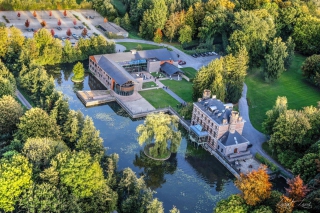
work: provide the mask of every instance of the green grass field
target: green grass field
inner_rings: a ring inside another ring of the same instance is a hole
[[[195,78],[197,71],[197,70],[191,67],[187,67],[183,68],[180,68],[185,74],[188,78],[193,78],[191,79]]]
[[[143,89],[155,87],[157,86],[155,82],[146,82],[144,83],[143,83],[142,87]]]
[[[275,103],[277,96],[286,96],[288,100],[288,109],[301,109],[306,106],[314,105],[315,106],[320,99],[320,90],[316,88],[310,84],[302,77],[301,66],[305,59],[306,58],[300,55],[296,55],[290,68],[286,72],[282,73],[281,77],[276,81],[269,84],[265,83],[261,72],[257,71],[253,73],[249,73],[245,81],[248,87],[247,95],[249,107],[250,119],[254,127],[260,131],[262,130],[261,124],[265,118],[265,114],[267,110],[271,109]]]
[[[184,78],[182,81],[168,80],[163,80],[160,82],[164,84],[164,85],[169,87],[172,91],[186,102],[193,102],[192,99],[192,83],[187,81]]]
[[[158,49],[163,48],[162,46],[158,46],[154,45],[141,43],[129,42],[118,42],[116,43],[124,46],[125,46],[127,50],[137,49],[135,48],[139,45],[141,46],[143,50],[147,50]]]
[[[155,90],[140,91],[139,94],[145,98],[153,107],[157,108],[161,108],[168,107],[169,105],[175,109],[177,108],[176,105],[180,103],[172,97],[167,93],[161,89],[153,89]]]

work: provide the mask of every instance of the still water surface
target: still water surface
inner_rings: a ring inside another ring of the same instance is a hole
[[[138,125],[143,123],[143,119],[131,119],[125,111],[116,103],[110,103],[106,105],[89,108],[85,107],[76,96],[75,91],[79,90],[102,89],[100,84],[96,81],[94,77],[87,75],[84,82],[75,84],[71,80],[71,73],[72,67],[64,65],[49,69],[49,73],[53,75],[55,79],[56,89],[62,92],[68,100],[71,109],[75,110],[79,110],[84,114],[93,118],[96,128],[100,130],[100,135],[104,141],[104,146],[108,149],[107,154],[118,153],[120,158],[118,165],[119,170],[129,167],[139,176],[143,175],[148,186],[156,192],[154,196],[161,200],[167,213],[174,205],[182,212],[198,212],[200,213],[213,212],[213,209],[218,201],[227,197],[231,194],[239,192],[233,183],[234,177],[222,164],[212,156],[201,148],[197,149],[187,139],[187,134],[185,130],[181,128],[183,132],[183,138],[178,152],[167,161],[163,162],[156,162],[145,157],[141,151],[142,149],[136,140],[137,136],[135,130]]]

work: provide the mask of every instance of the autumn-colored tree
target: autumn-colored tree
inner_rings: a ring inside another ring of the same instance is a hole
[[[17,14],[18,19],[19,18],[20,18],[21,15],[19,11]]]
[[[66,33],[68,36],[71,36],[72,32],[71,32],[70,28],[69,28]]]
[[[57,23],[59,27],[60,25],[61,27],[61,20],[59,19]]]
[[[271,189],[272,189],[272,185],[269,181],[269,176],[266,169],[267,167],[264,165],[257,170],[250,172],[247,174],[240,174],[240,178],[235,181],[235,185],[242,191],[242,195],[244,199],[247,204],[253,206],[262,201],[270,197]]]
[[[44,20],[40,23],[42,27],[45,27],[47,25],[46,20],[45,22]]]
[[[55,34],[55,32],[52,28],[51,30],[51,35],[54,36]]]
[[[153,38],[154,42],[159,43],[163,42],[162,41],[162,36],[163,36],[162,32],[160,28],[159,28],[155,31],[154,36],[154,40]]]
[[[88,31],[87,30],[85,27],[82,32],[82,35],[85,36],[86,36]]]
[[[289,198],[294,199],[292,200],[296,201],[294,202],[303,200],[303,199],[306,195],[309,190],[308,189],[306,185],[304,185],[303,181],[300,177],[300,175],[299,175],[294,178],[290,180],[287,181],[289,188],[286,188],[286,190],[288,194]]]
[[[36,10],[35,12],[34,10],[33,15],[36,19],[37,15]]]
[[[51,19],[52,16],[52,11],[49,11],[49,15]]]
[[[75,25],[77,24],[77,20],[75,18],[73,21],[74,26]]]
[[[27,19],[25,23],[26,28],[28,28],[30,25],[30,23],[28,19]]]
[[[104,21],[104,23],[108,22],[108,20],[105,16]]]
[[[68,11],[64,10],[63,14],[66,18],[67,14],[67,12]]]
[[[291,213],[293,210],[294,206],[294,202],[291,198],[287,197],[284,195],[283,194],[276,206],[276,212],[279,213]]]

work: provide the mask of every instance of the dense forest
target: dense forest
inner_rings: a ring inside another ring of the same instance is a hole
[[[26,39],[20,30],[13,27],[8,28],[1,26],[0,31],[0,185],[0,210],[7,212],[110,212],[114,210],[121,212],[163,212],[162,203],[153,197],[153,192],[147,187],[142,177],[137,177],[131,169],[117,170],[118,155],[105,153],[99,133],[95,128],[91,118],[84,117],[82,113],[70,110],[67,101],[62,94],[55,90],[53,79],[46,71],[45,66],[87,59],[89,55],[114,52],[114,44],[99,36],[86,40],[80,39],[75,47],[68,40],[64,46],[45,29],[35,32],[34,38]],[[71,9],[92,7],[109,20],[119,24],[130,32],[137,32],[143,39],[180,43],[186,52],[192,53],[197,51],[212,50],[220,53],[223,57],[200,69],[194,81],[194,99],[198,98],[203,89],[209,89],[222,100],[234,102],[239,100],[245,76],[248,69],[261,66],[265,82],[276,81],[290,65],[295,51],[309,56],[302,68],[304,76],[312,83],[319,87],[320,21],[319,1],[313,0],[205,0],[121,0],[121,7],[111,0],[78,1],[74,0],[44,1],[17,1],[0,0],[0,8],[4,10]],[[244,175],[236,182],[242,196],[233,195],[218,204],[215,212],[310,212],[311,208],[302,208],[296,201],[305,199],[315,212],[319,212],[320,188],[320,147],[319,143],[320,113],[319,107],[307,107],[302,110],[288,110],[287,101],[284,97],[279,97],[273,109],[267,112],[267,118],[263,125],[265,133],[270,135],[269,145],[275,150],[278,160],[296,175],[301,174],[291,180],[286,195],[271,190],[264,168],[251,174]],[[26,110],[15,100],[15,92],[17,85],[25,91],[34,104],[34,108]],[[255,196],[247,196],[253,193],[249,189],[255,190]],[[179,212],[176,208],[170,212]]]

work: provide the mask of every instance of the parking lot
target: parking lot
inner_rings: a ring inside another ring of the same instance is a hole
[[[83,22],[84,22],[89,26],[88,33],[89,36],[92,36],[94,32],[98,32],[97,31],[94,26],[99,24],[103,22],[103,18],[96,12],[92,10],[67,10],[66,17],[63,10],[52,10],[50,15],[50,11],[35,11],[36,17],[34,15],[34,11],[0,11],[0,18],[2,22],[6,23],[7,26],[14,26],[20,29],[27,38],[33,37],[34,31],[41,29],[42,27],[40,23],[45,20],[46,24],[44,28],[50,31],[53,29],[57,38],[64,40],[69,37],[70,42],[74,44],[81,35],[84,27]],[[72,32],[70,33],[76,36],[68,36],[67,34],[68,28]],[[28,28],[24,25],[27,19],[30,23]],[[10,23],[7,23],[3,17],[4,15]],[[61,24],[59,27],[58,23],[60,19]],[[74,16],[75,14],[80,20],[80,21]],[[18,12],[21,15],[18,18]],[[76,26],[74,23],[75,20]]]

